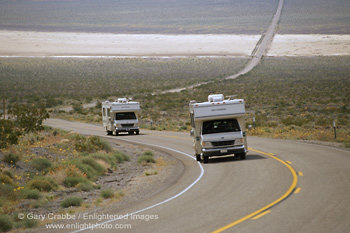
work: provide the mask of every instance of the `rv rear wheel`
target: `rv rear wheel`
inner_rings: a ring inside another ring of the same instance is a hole
[[[119,134],[119,132],[116,132],[115,135],[118,136]]]

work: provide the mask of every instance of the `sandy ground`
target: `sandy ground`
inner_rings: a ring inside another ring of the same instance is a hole
[[[121,34],[83,33],[47,32],[18,31],[0,31],[0,57],[15,56],[31,56],[35,57],[50,56],[131,56],[139,57],[180,56],[250,56],[261,35],[170,35],[148,34],[135,35]],[[332,55],[350,55],[350,35],[276,35],[268,54],[270,56],[309,56]]]

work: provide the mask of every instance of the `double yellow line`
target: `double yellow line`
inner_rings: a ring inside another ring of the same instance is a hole
[[[279,198],[273,202],[258,210],[248,215],[229,224],[223,227],[212,232],[213,233],[217,233],[222,232],[245,221],[249,219],[257,219],[269,213],[270,211],[269,209],[282,201],[288,197],[295,190],[295,193],[299,193],[301,188],[295,189],[298,181],[298,177],[295,171],[291,166],[291,162],[288,161],[286,162],[276,157],[275,157],[273,153],[268,153],[253,149],[254,148],[247,148],[251,151],[266,155],[278,161],[283,164],[288,168],[291,173],[293,177],[293,180],[291,185],[284,195],[283,195]],[[176,136],[168,136],[162,135],[162,137],[166,137],[191,140],[191,138],[180,137]],[[151,134],[149,134],[155,136],[159,136],[161,135]],[[303,175],[300,171],[299,174],[301,176]]]
[[[275,159],[285,165],[290,171],[292,173],[293,179],[291,186],[289,188],[286,193],[279,198],[273,202],[262,208],[246,216],[227,225],[219,229],[212,232],[213,233],[217,233],[222,232],[234,226],[247,220],[251,218],[256,219],[270,212],[268,209],[272,207],[282,201],[286,198],[292,193],[296,186],[298,181],[298,178],[296,173],[292,167],[289,164],[282,160],[274,156],[273,155],[272,153],[268,153],[256,150],[249,148],[250,151],[252,151],[266,155],[274,159]]]

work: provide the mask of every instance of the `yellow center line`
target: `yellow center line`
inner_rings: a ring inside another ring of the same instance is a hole
[[[256,220],[271,212],[272,211],[269,210],[265,211],[262,213],[252,218],[254,220]]]
[[[283,195],[279,198],[273,202],[258,210],[248,215],[229,224],[219,229],[212,232],[213,233],[218,233],[226,230],[236,225],[260,214],[273,206],[277,204],[286,198],[292,193],[296,186],[298,181],[297,175],[293,168],[287,163],[284,161],[274,156],[273,155],[272,153],[268,153],[252,149],[253,148],[248,148],[249,150],[263,154],[268,156],[280,162],[286,166],[292,174],[293,178],[292,184],[291,185],[284,195]]]
[[[296,194],[300,193],[301,189],[300,187],[296,189],[294,193]]]

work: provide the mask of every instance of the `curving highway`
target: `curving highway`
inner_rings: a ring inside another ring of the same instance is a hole
[[[106,221],[103,230],[94,229],[93,232],[116,232],[116,229],[105,229],[109,226],[122,226],[129,225],[131,229],[117,230],[123,232],[270,232],[294,232],[315,232],[319,233],[340,232],[344,233],[350,230],[350,152],[345,150],[323,146],[292,141],[270,139],[254,137],[248,137],[248,144],[250,148],[247,159],[242,161],[231,157],[214,157],[210,159],[208,164],[199,164],[191,155],[193,154],[192,141],[188,133],[164,132],[142,130],[140,135],[121,137],[107,136],[113,140],[126,140],[146,146],[159,147],[181,161],[185,168],[179,179],[167,189],[148,198],[137,202],[124,209],[111,210],[111,214],[123,216],[130,216],[123,219]],[[103,129],[99,126],[53,119],[49,119],[45,124],[50,126],[74,131],[85,134],[105,136]],[[62,229],[58,232],[89,232],[93,229],[79,230]],[[137,217],[154,217],[154,219],[132,219],[131,215],[126,214],[132,214]]]

